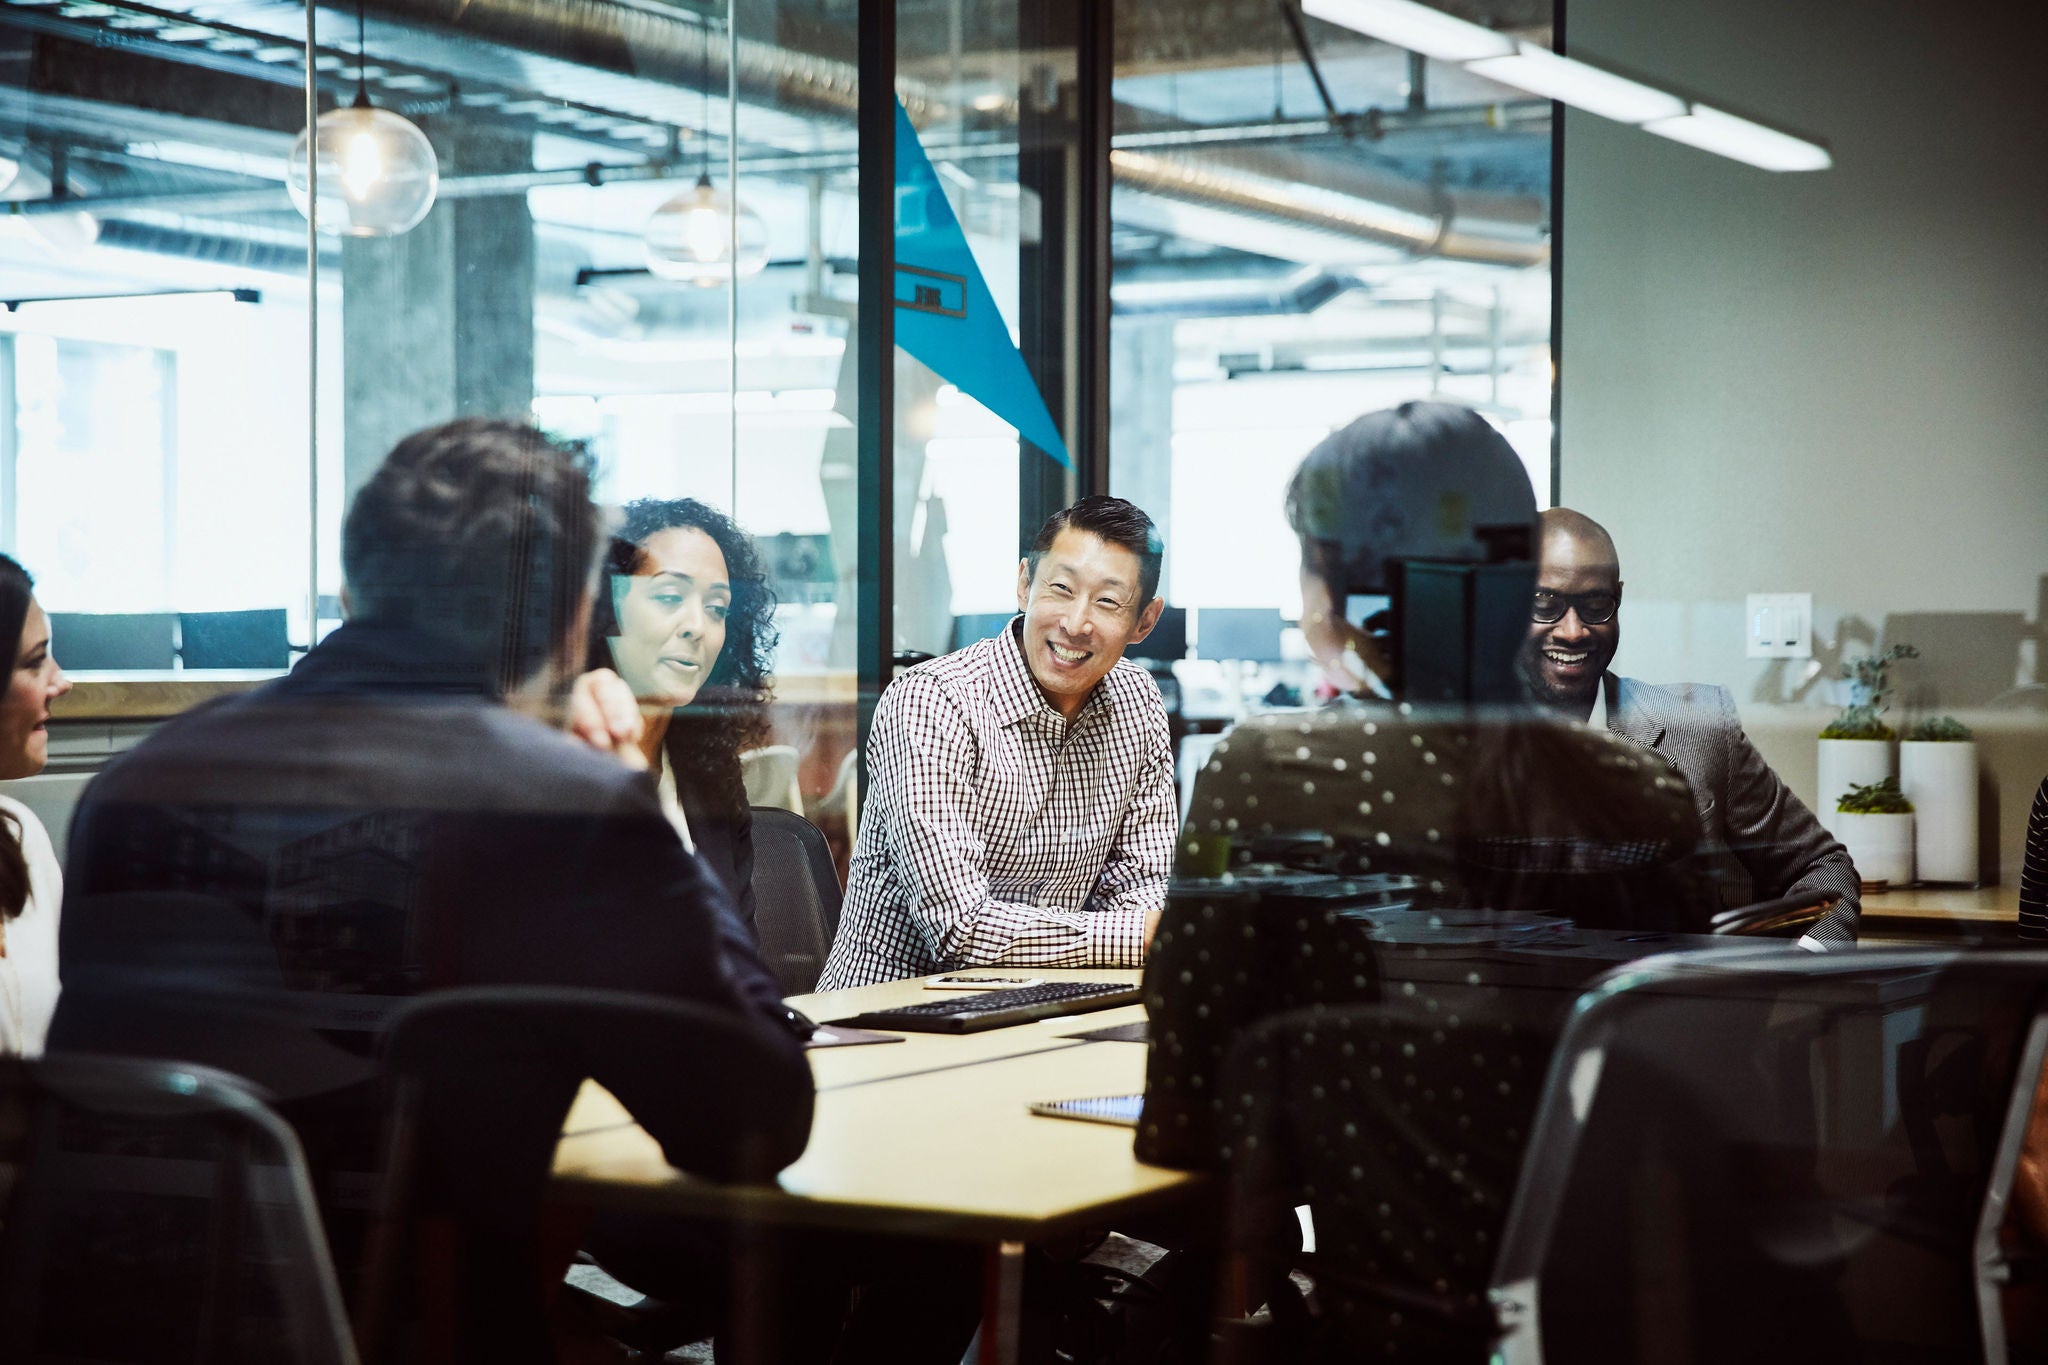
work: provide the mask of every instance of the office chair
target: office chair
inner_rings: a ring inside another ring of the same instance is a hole
[[[764,746],[741,753],[739,759],[744,787],[750,804],[760,807],[771,806],[802,814],[803,802],[799,781],[800,755],[794,746],[777,744]]]
[[[169,670],[175,667],[177,615],[170,613],[51,613],[49,619],[62,663],[70,671],[144,671]]]
[[[1760,945],[1646,959],[1614,974],[1580,1003],[1555,1053],[1491,1283],[1503,1361],[1688,1358],[1697,1362],[1974,1359],[1986,1341],[1974,1248],[1994,1197],[1994,1157],[2038,1079],[2023,1059],[2048,1007],[2048,953],[1888,951],[1814,956]]]
[[[304,1158],[291,1129],[247,1083],[212,1068],[107,1057],[49,1057],[38,1061],[0,1060],[0,1358],[10,1361],[201,1362],[295,1365],[353,1365],[357,1359]]]
[[[820,817],[837,814],[844,822],[846,840],[849,848],[857,841],[859,801],[859,749],[851,749],[842,757],[830,789],[822,796],[815,799],[805,798],[803,815],[815,825]]]
[[[366,1360],[393,1359],[402,1328],[412,1331],[416,1352],[396,1358],[502,1364],[551,1359],[545,1314],[542,1205],[563,1120],[583,1079],[593,1078],[621,1100],[680,1170],[718,1180],[765,1180],[797,1156],[807,1139],[812,1092],[808,1069],[799,1052],[776,1050],[732,1017],[701,1005],[630,993],[547,987],[490,987],[431,992],[403,1007],[392,1022],[382,1055],[394,1088],[383,1184],[362,1294],[361,1337]]]
[[[765,959],[786,996],[814,991],[838,926],[842,894],[829,847],[822,833],[804,817],[776,807],[752,807],[754,851],[753,884],[757,930]]]

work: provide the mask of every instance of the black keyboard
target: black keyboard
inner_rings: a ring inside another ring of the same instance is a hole
[[[1137,1001],[1142,996],[1139,986],[1109,983],[1057,982],[950,998],[866,1013],[830,1022],[850,1026],[891,1031],[963,1034],[1114,1007]]]

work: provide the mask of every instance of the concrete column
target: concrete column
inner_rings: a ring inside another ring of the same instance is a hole
[[[1173,537],[1171,496],[1175,329],[1172,320],[1115,319],[1111,326],[1110,424],[1111,492],[1140,506],[1153,520],[1166,547],[1161,593],[1168,593],[1176,548]]]
[[[421,224],[396,239],[344,239],[342,252],[346,491],[352,497],[397,440],[419,428],[464,415],[527,419],[534,391],[534,233],[523,193],[438,202]],[[421,120],[439,156],[441,176],[531,169],[531,137]]]

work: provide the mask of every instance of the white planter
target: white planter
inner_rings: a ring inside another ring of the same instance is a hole
[[[1818,741],[1818,779],[1815,812],[1821,824],[1839,839],[1844,837],[1836,807],[1851,785],[1871,785],[1893,775],[1892,745],[1889,740],[1848,740],[1823,738]]]
[[[1914,880],[1914,814],[1856,814],[1834,811],[1835,832],[1848,851],[1863,881],[1885,881],[1896,887]]]
[[[1915,807],[1915,862],[1919,881],[1975,884],[1979,879],[1977,754],[1974,742],[1906,741],[1900,745],[1900,781],[1903,792]]]

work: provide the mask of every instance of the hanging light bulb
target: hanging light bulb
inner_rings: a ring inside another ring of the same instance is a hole
[[[663,278],[705,287],[718,286],[734,276],[745,278],[762,270],[768,258],[768,231],[759,214],[712,185],[708,175],[701,175],[692,189],[665,202],[650,218],[643,233],[648,269]]]
[[[438,164],[432,146],[420,129],[402,116],[360,100],[355,105],[320,116],[314,129],[302,132],[292,147],[287,170],[287,189],[300,213],[312,217],[308,170],[309,154],[318,146],[318,228],[338,235],[380,237],[400,235],[420,223],[433,205],[438,188]]]
[[[418,127],[397,113],[373,107],[368,99],[363,4],[358,1],[357,92],[351,106],[319,116],[314,127],[302,131],[292,147],[287,166],[287,190],[300,213],[314,217],[309,168],[317,155],[317,228],[332,234],[367,237],[397,236],[417,225],[432,207],[438,190],[438,162],[430,142]]]

